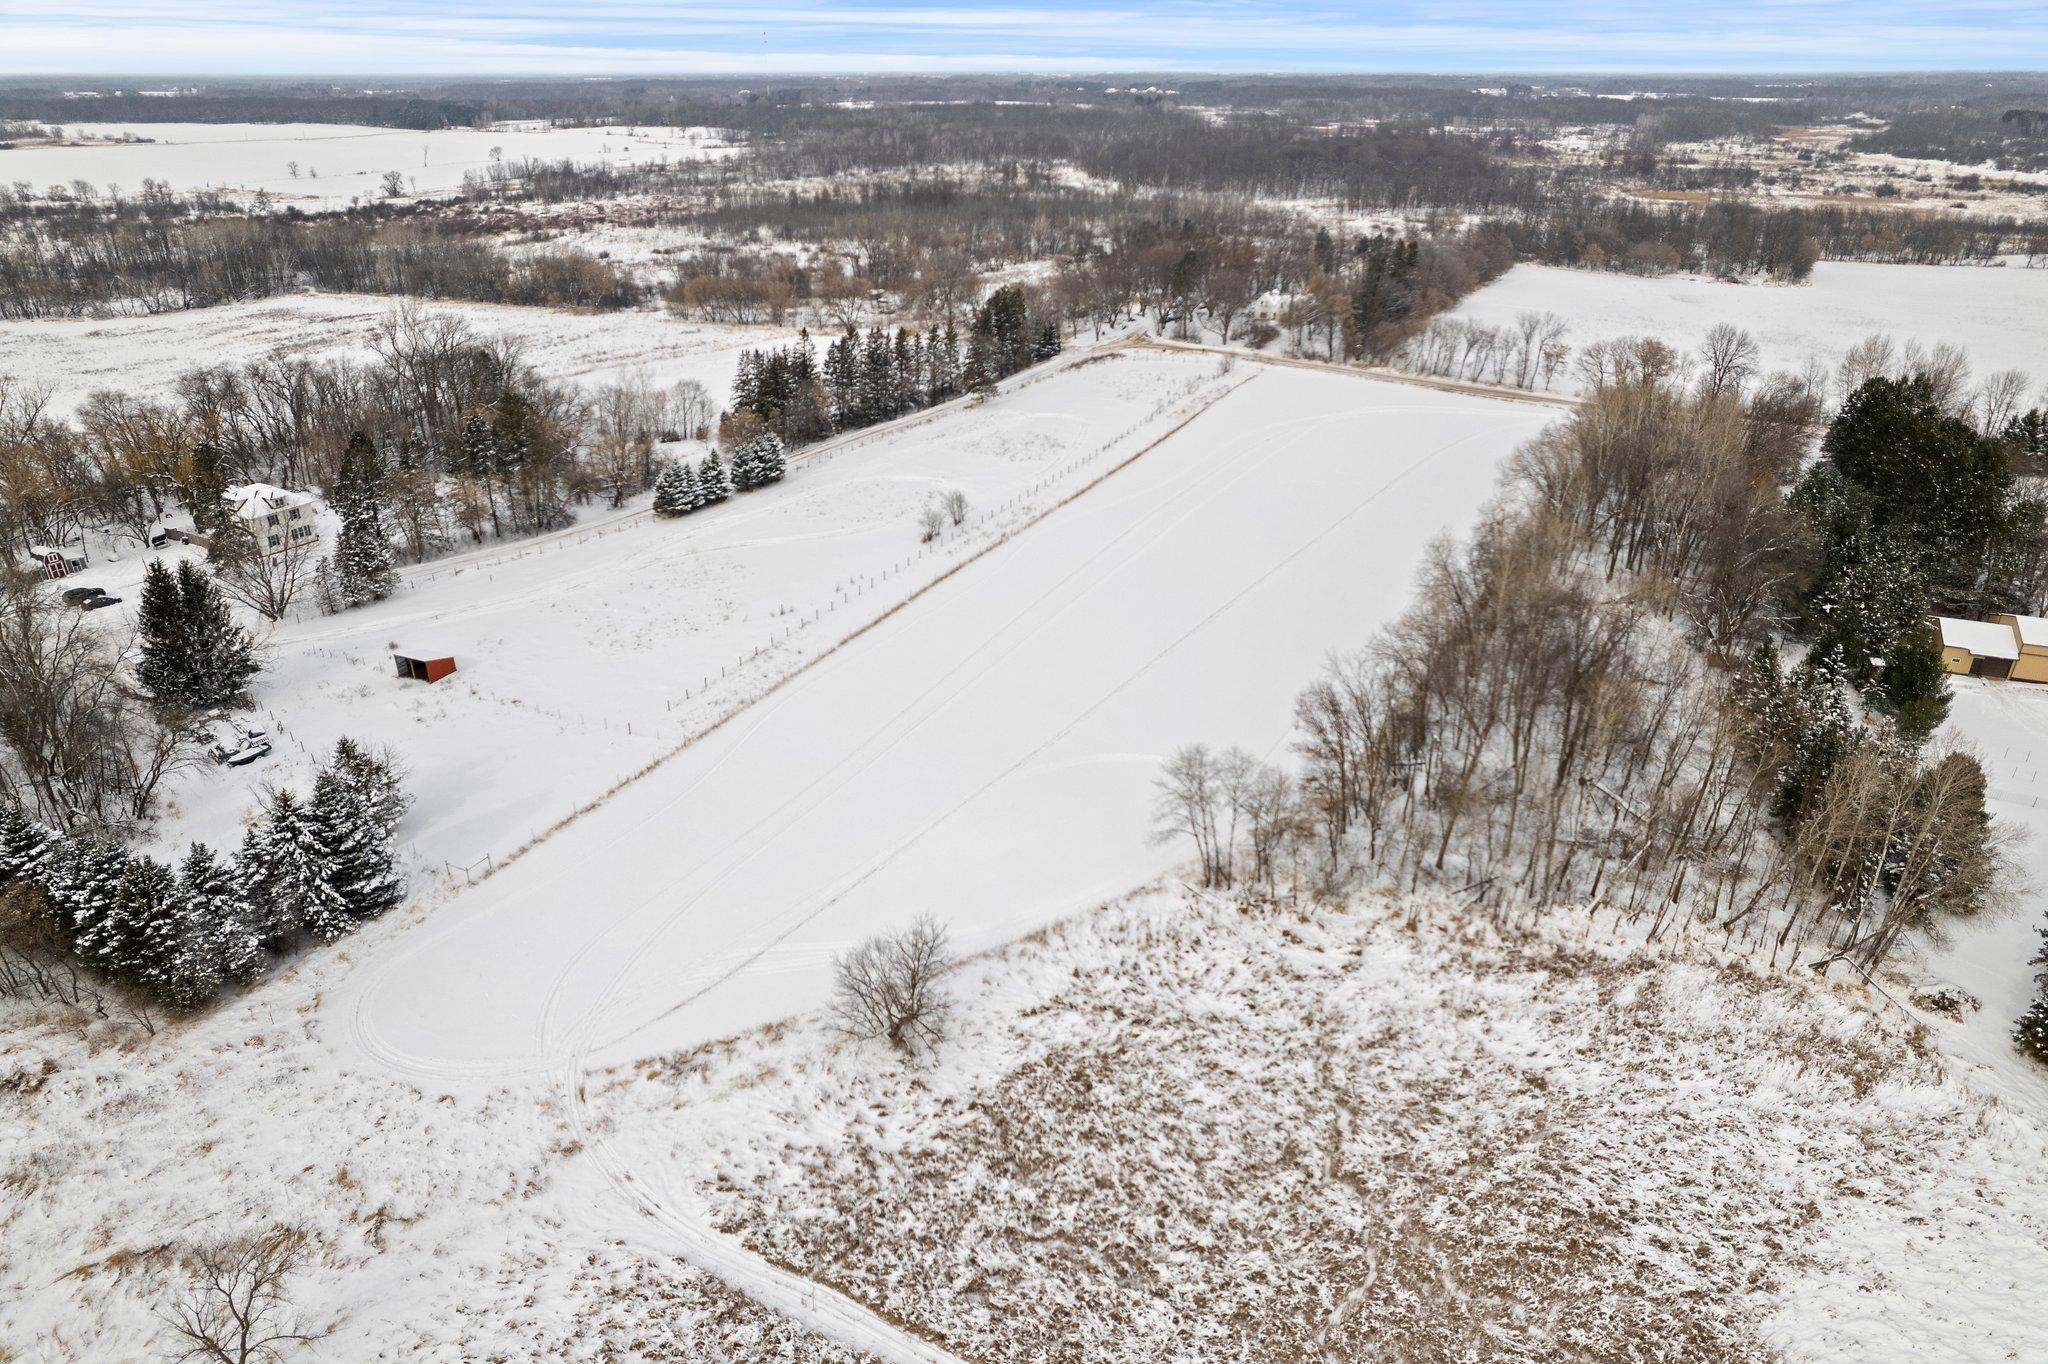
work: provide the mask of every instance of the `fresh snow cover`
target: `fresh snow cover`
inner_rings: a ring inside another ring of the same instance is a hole
[[[401,833],[424,844],[463,828],[517,827],[526,811],[629,774],[657,750],[638,734],[582,733],[516,702],[525,687],[590,688],[586,714],[625,717],[738,641],[771,638],[777,605],[824,607],[818,621],[670,723],[709,724],[845,636],[855,638],[504,870],[450,899],[428,886],[407,906],[203,1018],[144,1041],[131,1031],[10,1028],[0,1038],[0,1102],[31,1140],[0,1156],[0,1343],[58,1358],[141,1357],[155,1332],[148,1306],[176,1269],[166,1248],[285,1222],[315,1231],[324,1251],[299,1295],[336,1358],[618,1357],[645,1330],[714,1358],[845,1358],[676,1261],[684,1249],[788,1315],[895,1358],[939,1359],[813,1285],[777,1292],[773,1268],[619,1194],[619,1176],[538,1062],[588,1050],[635,1056],[817,1004],[832,953],[871,929],[932,907],[970,944],[992,944],[1152,877],[1179,855],[1149,840],[1150,781],[1164,752],[1191,737],[1238,739],[1270,754],[1287,736],[1293,692],[1336,635],[1360,639],[1403,604],[1428,537],[1471,521],[1505,454],[1549,417],[1542,409],[1294,369],[1136,350],[1070,357],[1013,379],[989,402],[941,407],[797,459],[786,482],[666,525],[628,515],[547,544],[496,548],[362,612],[281,630],[259,693],[313,753],[338,731],[399,743],[421,802]],[[987,517],[893,574],[886,565],[916,551],[911,513],[934,488],[958,483]],[[430,688],[386,676],[382,646],[391,638],[453,642],[463,673]],[[219,818],[234,803],[187,790],[171,826]],[[661,1016],[718,977],[723,984],[679,1015]]]
[[[724,407],[742,350],[794,341],[796,329],[680,320],[658,310],[583,312],[528,306],[448,301],[412,301],[390,296],[312,292],[207,308],[116,318],[55,318],[0,321],[0,374],[21,385],[49,392],[52,413],[71,413],[90,393],[103,388],[168,398],[180,376],[196,368],[254,361],[276,355],[365,360],[380,329],[403,306],[428,315],[458,317],[481,336],[519,339],[528,359],[544,377],[594,386],[640,376],[661,387],[694,378]]]
[[[1732,283],[1695,276],[1645,276],[1529,264],[1516,265],[1497,281],[1465,298],[1449,318],[1507,327],[1523,312],[1555,312],[1570,324],[1564,340],[1576,353],[1588,344],[1625,336],[1655,337],[1682,351],[1694,351],[1714,324],[1729,323],[1749,331],[1760,346],[1762,369],[1798,371],[1817,357],[1831,374],[1848,349],[1871,334],[1889,334],[1900,346],[1917,341],[1924,351],[1947,341],[1965,349],[1978,377],[2014,367],[2048,382],[2048,269],[1909,265],[1822,261],[1807,284]],[[1572,382],[1569,365],[1560,383]]]
[[[706,667],[675,627],[643,628],[583,658],[551,631],[648,616],[651,595],[675,600],[684,632],[703,602],[759,633],[771,602],[798,620],[829,603],[834,571],[804,571],[805,557],[849,543],[879,493],[932,487],[933,463],[947,471],[979,447],[1028,471],[1059,449],[1062,431],[1100,432],[1124,419],[1099,396],[1127,383],[1154,394],[1211,375],[1165,441],[696,743],[454,903],[346,986],[357,1043],[370,1058],[451,1088],[487,1084],[558,1063],[572,1051],[619,1057],[714,1038],[822,1000],[834,952],[919,910],[943,911],[966,947],[987,947],[1156,876],[1181,855],[1148,838],[1153,778],[1170,750],[1197,737],[1276,755],[1291,731],[1292,697],[1334,642],[1363,639],[1404,605],[1427,541],[1468,523],[1492,488],[1496,464],[1549,418],[1543,409],[1415,390],[1346,375],[1141,352],[1096,361],[812,474],[800,469],[765,508],[743,496],[728,504],[751,545],[779,546],[756,582],[714,548],[658,550],[673,567],[576,574],[540,609],[533,586],[474,585],[479,597],[436,622],[460,660],[474,638],[476,703],[446,685],[426,730],[403,724],[390,736],[416,758],[424,846],[437,818],[523,832],[531,798],[576,770],[530,699],[552,674],[559,705],[659,721],[654,688],[697,681]],[[321,658],[369,658],[420,603],[404,596],[323,628],[355,634]],[[890,499],[878,523],[885,545],[905,543],[910,503]],[[689,522],[618,536],[620,547],[675,544],[689,535]],[[1094,477],[1163,433],[1136,434],[1081,472]],[[378,740],[381,705],[341,711],[337,719]],[[340,685],[336,700],[383,698],[397,686],[380,680]],[[591,601],[609,577],[635,584],[625,600]],[[810,630],[826,645],[840,633],[830,614]],[[664,677],[644,651],[678,650]]]
[[[33,192],[83,179],[103,193],[112,185],[133,196],[146,178],[163,182],[181,193],[215,189],[245,199],[267,190],[277,203],[315,211],[382,199],[382,178],[393,169],[407,176],[406,198],[440,196],[460,191],[466,173],[488,171],[495,161],[513,163],[529,159],[624,166],[733,156],[740,150],[711,128],[551,127],[534,120],[483,128],[459,128],[423,131],[336,124],[65,123],[68,140],[55,146],[28,139],[0,152],[0,183],[27,183]]]
[[[2048,1148],[2041,1119],[1986,1096],[1928,1046],[1911,1017],[1873,1009],[1866,994],[1671,942],[1647,949],[1570,909],[1512,927],[1452,903],[1250,904],[1169,887],[1069,921],[959,969],[949,1038],[933,1058],[904,1062],[882,1046],[839,1038],[824,1017],[581,1080],[590,1139],[647,1203],[712,1225],[976,1359],[1363,1359],[2010,1360],[2038,1358],[2048,1341],[2037,1294],[2048,1268]]]

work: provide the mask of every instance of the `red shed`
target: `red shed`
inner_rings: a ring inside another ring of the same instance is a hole
[[[394,654],[397,675],[404,679],[436,682],[456,672],[454,657],[425,658]]]

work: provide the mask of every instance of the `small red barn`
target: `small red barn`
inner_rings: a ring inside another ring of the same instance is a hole
[[[453,657],[428,658],[394,654],[397,675],[403,679],[436,682],[452,674],[457,670]]]

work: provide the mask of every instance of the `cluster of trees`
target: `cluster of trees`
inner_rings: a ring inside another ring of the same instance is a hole
[[[234,621],[225,595],[209,573],[187,558],[173,572],[160,560],[153,560],[147,568],[139,602],[137,681],[161,705],[197,710],[237,703],[246,698],[248,683],[261,669],[248,633]]]
[[[744,351],[737,366],[732,409],[722,434],[744,442],[764,429],[792,446],[894,418],[969,391],[985,392],[1006,376],[1059,353],[1062,344],[1058,322],[1033,310],[1033,303],[1020,286],[998,287],[971,315],[964,356],[952,318],[923,331],[898,327],[893,336],[876,325],[864,334],[851,325],[827,347],[822,362],[807,331],[791,346]]]
[[[702,507],[723,502],[735,491],[748,491],[781,480],[787,472],[787,450],[782,438],[772,431],[760,431],[740,443],[734,450],[729,472],[714,449],[699,466],[678,459],[664,465],[654,484],[653,510],[657,516],[671,518],[685,515]]]
[[[1801,601],[1797,625],[1810,642],[1813,665],[1858,685],[1912,737],[1929,734],[1946,713],[1946,695],[1938,644],[1927,624],[1930,611],[1976,616],[2001,611],[2032,613],[2048,591],[2048,501],[2017,483],[2012,470],[2012,450],[2023,445],[2035,414],[2007,414],[2027,385],[1998,376],[1972,398],[1953,363],[1868,376],[1850,392],[1822,441],[1823,458],[1804,476],[1790,498],[1814,544],[1817,565]],[[1850,360],[1869,359],[1867,345]],[[1974,406],[1978,421],[1960,415]]]
[[[1967,755],[1926,751],[1920,736],[1863,704],[1822,654],[1784,669],[1777,642],[1810,592],[1819,561],[1800,510],[1786,497],[1821,421],[1818,395],[1792,376],[1738,383],[1709,360],[1687,367],[1645,343],[1646,357],[1617,369],[1571,418],[1522,450],[1510,470],[1512,496],[1465,545],[1432,551],[1414,607],[1367,650],[1336,662],[1297,701],[1299,775],[1293,778],[1240,755],[1184,749],[1162,778],[1162,826],[1193,843],[1211,884],[1287,873],[1332,883],[1365,872],[1406,889],[1432,883],[1488,903],[1533,907],[1590,900],[1660,931],[1675,923],[1711,924],[1749,948],[1875,968],[1907,929],[1974,912],[1998,897],[2001,859],[1984,810],[1984,774]],[[1755,656],[1735,677],[1714,662]]]
[[[408,803],[395,762],[343,738],[304,801],[287,789],[271,793],[262,820],[248,829],[238,852],[224,859],[203,844],[194,844],[175,869],[101,834],[69,835],[43,824],[11,800],[0,805],[0,990],[42,998],[65,997],[63,972],[74,961],[115,986],[181,1010],[204,1006],[226,985],[254,979],[277,954],[307,940],[332,941],[396,904],[405,894],[392,841]]]
[[[178,199],[156,183],[130,199],[109,191],[104,201],[51,208],[10,195],[16,208],[0,241],[0,319],[79,315],[114,309],[162,312],[295,292],[310,284],[323,289],[544,306],[623,308],[645,300],[647,288],[609,262],[581,253],[532,249],[508,255],[460,220],[437,217],[432,209],[359,208],[340,215],[306,217],[294,211],[245,213],[230,205]]]

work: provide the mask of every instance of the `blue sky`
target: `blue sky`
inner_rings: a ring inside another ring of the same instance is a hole
[[[1496,71],[1820,71],[1953,68],[2048,69],[2048,0],[1921,0],[1623,0],[1590,5],[1542,0],[1275,2],[1271,0],[1130,0],[1106,5],[1040,0],[971,3],[967,0],[714,0],[681,4],[634,0],[0,0],[0,72],[11,74],[589,73],[1210,70]]]

